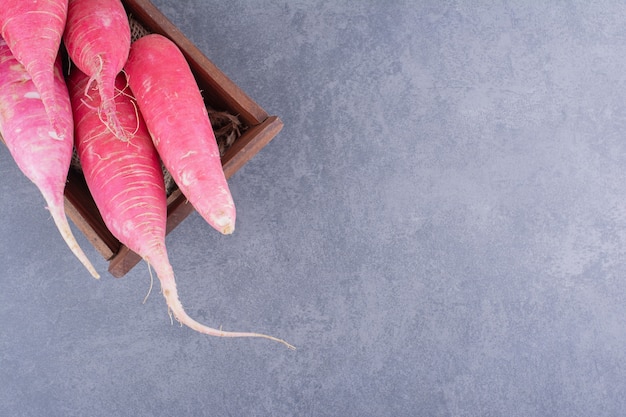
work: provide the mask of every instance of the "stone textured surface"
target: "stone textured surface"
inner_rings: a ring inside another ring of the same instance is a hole
[[[124,278],[93,281],[62,244],[36,190],[20,175],[5,149],[0,147],[0,227],[3,288],[0,295],[0,416],[161,416],[184,415],[250,416],[619,416],[626,410],[626,258],[626,7],[620,2],[403,1],[239,0],[224,2],[154,0],[155,4],[213,61],[263,107],[286,122],[282,133],[230,180],[239,211],[237,231],[230,237],[219,236],[194,214],[168,237],[171,260],[177,273],[182,302],[195,319],[230,330],[256,330],[283,337],[299,347],[294,353],[265,340],[224,340],[204,337],[170,323],[162,296],[155,290],[145,305],[141,302],[149,287],[148,269],[142,264]],[[107,268],[84,238],[80,242],[102,272]]]

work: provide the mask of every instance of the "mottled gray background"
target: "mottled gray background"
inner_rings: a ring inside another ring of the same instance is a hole
[[[238,206],[238,230],[230,237],[220,236],[194,214],[168,237],[170,256],[179,281],[182,302],[195,319],[226,329],[262,331],[287,339],[299,348],[294,352],[266,340],[229,340],[209,338],[170,324],[163,298],[157,291],[142,305],[150,280],[144,263],[119,281],[105,274],[100,282],[92,280],[60,240],[35,188],[21,176],[5,148],[0,148],[1,198],[0,415],[28,416],[619,416],[626,408],[626,9],[622,1],[460,1],[236,0],[223,2],[155,0],[155,4],[219,67],[263,107],[284,120],[285,129],[229,182]],[[107,266],[81,235],[81,244],[102,272]]]

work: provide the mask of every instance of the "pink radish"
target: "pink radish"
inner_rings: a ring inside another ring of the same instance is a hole
[[[85,93],[95,81],[102,101],[99,109],[102,120],[116,136],[126,141],[127,133],[123,131],[116,113],[114,97],[116,76],[122,69],[129,55],[131,33],[127,16],[120,0],[69,0],[67,22],[63,38],[64,44],[73,63],[84,73],[90,76]]]
[[[88,98],[84,98],[84,92],[90,82],[87,76],[74,69],[68,80],[76,128],[76,147],[86,181],[105,223],[113,235],[129,248],[138,254],[155,269],[161,284],[162,291],[169,309],[179,322],[197,331],[211,336],[232,337],[261,337],[281,342],[291,348],[292,346],[282,340],[258,333],[226,332],[202,325],[188,316],[179,300],[173,270],[168,259],[165,242],[167,206],[163,175],[158,155],[141,116],[136,110],[128,94],[120,94],[115,97],[121,127],[128,132],[136,132],[125,142],[118,140],[100,121],[96,110],[100,104],[100,99],[97,91],[89,91]],[[116,81],[118,90],[124,90],[124,80],[121,74]]]
[[[176,45],[164,36],[153,34],[139,39],[133,43],[125,69],[130,87],[136,97],[139,108],[144,117],[153,141],[164,164],[181,191],[202,217],[212,226],[223,234],[229,234],[234,231],[236,215],[235,206],[222,168],[219,151],[203,99],[187,62],[183,55]]]
[[[54,85],[54,67],[60,46],[67,15],[68,0],[4,0],[0,8],[0,35],[7,43],[14,56],[26,69],[40,94],[48,116],[59,139],[72,136],[72,132],[67,130],[68,126],[63,119],[63,108],[65,104],[59,101],[59,94]]]
[[[14,58],[5,41],[0,38],[0,132],[13,158],[22,172],[38,187],[44,198],[53,219],[63,238],[72,251],[95,278],[100,277],[79,246],[72,233],[64,209],[64,190],[73,151],[73,136],[69,135],[60,140],[53,130],[38,91],[24,67]],[[60,59],[57,59],[54,74],[54,92],[59,117],[58,121],[63,123],[63,131],[72,132],[72,115],[67,88],[62,77]]]

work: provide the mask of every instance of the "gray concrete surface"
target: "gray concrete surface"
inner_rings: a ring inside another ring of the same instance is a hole
[[[147,267],[143,263],[124,278],[93,281],[62,244],[36,190],[18,173],[5,148],[0,148],[1,195],[0,416],[620,416],[626,408],[626,10],[623,2],[234,0],[226,2],[155,0],[155,4],[214,62],[262,106],[286,122],[282,133],[230,181],[239,215],[235,235],[219,236],[194,214],[168,237],[170,256],[178,277],[181,299],[193,318],[229,330],[256,330],[282,337],[299,347],[295,353],[265,340],[228,340],[205,337],[170,323],[163,299],[157,290],[142,304],[150,283]],[[107,266],[82,237],[80,242],[102,272]]]

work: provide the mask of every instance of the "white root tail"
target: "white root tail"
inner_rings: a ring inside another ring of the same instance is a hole
[[[108,84],[104,82],[103,78],[104,70],[104,61],[101,55],[97,55],[98,61],[98,68],[90,77],[85,86],[84,95],[90,99],[89,92],[93,87],[97,88],[101,101],[98,110],[98,116],[107,129],[119,139],[127,143],[132,136],[124,129],[117,115],[115,101],[115,97],[107,94],[107,90]],[[115,85],[115,77],[113,77],[112,84]],[[113,86],[113,91],[116,89]]]
[[[94,278],[99,279],[100,276],[85,254],[80,247],[72,232],[63,208],[52,204],[48,203],[48,208],[54,221],[56,226],[64,240],[72,252],[76,257],[86,268]]]
[[[167,304],[177,321],[201,333],[211,336],[237,338],[244,337],[263,338],[281,343],[291,350],[296,350],[295,346],[290,344],[284,340],[265,334],[250,332],[234,332],[224,331],[206,326],[199,323],[187,315],[175,291],[164,289],[163,294],[166,300]]]
[[[209,327],[196,321],[189,316],[184,309],[179,299],[173,272],[169,263],[154,266],[161,284],[162,292],[165,298],[168,308],[168,312],[172,314],[178,322],[200,333],[212,336],[219,337],[238,338],[243,337],[262,338],[281,343],[291,350],[295,350],[296,348],[284,340],[264,334],[251,332],[234,332],[224,331]],[[146,259],[149,264],[151,263]]]

